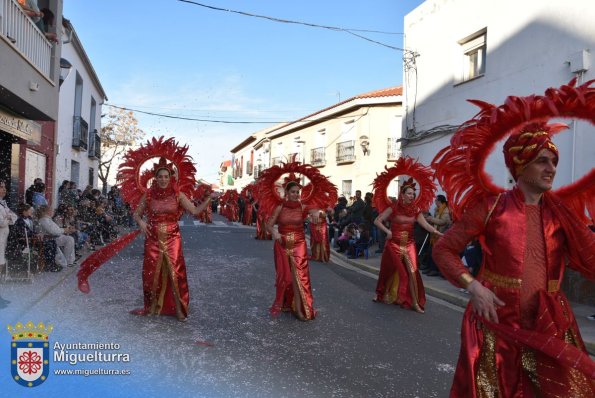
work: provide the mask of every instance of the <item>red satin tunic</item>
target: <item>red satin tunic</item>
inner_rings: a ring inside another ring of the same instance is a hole
[[[183,319],[188,315],[189,295],[185,262],[182,249],[182,243],[178,223],[181,212],[177,197],[173,193],[163,198],[148,197],[146,204],[147,223],[149,232],[146,238],[144,247],[145,251],[143,269],[144,310],[148,314],[163,314],[176,316]]]
[[[305,215],[300,203],[296,201],[297,207],[292,203],[285,202],[277,219],[278,229],[282,237],[282,244],[275,240],[274,251],[276,274],[276,297],[271,309],[271,314],[276,314],[280,311],[291,309],[298,317],[304,320],[313,320],[317,312],[313,309],[313,300],[307,255],[307,248],[303,226]],[[294,295],[298,295],[299,308],[295,308]]]
[[[522,192],[516,188],[497,198],[490,198],[465,212],[463,216],[436,244],[433,256],[442,273],[454,284],[464,286],[469,274],[458,256],[467,243],[479,235],[484,254],[482,268],[477,279],[496,294],[506,304],[497,309],[499,324],[474,317],[470,303],[463,318],[460,355],[450,397],[531,397],[536,396],[595,397],[593,382],[595,375],[595,364],[588,357],[573,314],[565,295],[559,290],[565,267],[565,255],[570,258],[570,266],[592,279],[595,275],[595,236],[583,225],[551,194],[545,193],[539,206],[526,205]]]
[[[382,255],[380,271],[376,289],[376,300],[391,304],[396,304],[406,308],[418,308],[423,310],[426,302],[424,286],[418,269],[416,249],[413,234],[414,223],[416,216],[406,216],[397,212],[397,207],[393,206],[391,216],[391,225],[392,239],[386,242]]]

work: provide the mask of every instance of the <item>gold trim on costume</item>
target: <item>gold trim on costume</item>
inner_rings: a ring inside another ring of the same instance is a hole
[[[548,286],[547,290],[550,294],[551,293],[559,291],[559,281],[557,280],[549,280],[548,282]]]
[[[404,261],[409,277],[409,283],[411,291],[412,301],[413,301],[412,306],[415,309],[421,309],[419,302],[419,290],[415,273],[415,270],[413,266],[413,263],[407,251],[407,247],[408,235],[407,231],[402,231],[401,233],[400,248],[402,260]]]
[[[483,336],[483,343],[480,352],[478,366],[478,370],[475,378],[476,386],[476,393],[478,398],[495,398],[499,397],[499,390],[496,361],[496,352],[495,348],[496,340],[494,332],[485,327],[482,326]]]
[[[537,369],[537,363],[534,351],[525,347],[522,347],[521,356],[521,365],[523,369],[526,373],[531,383],[534,394],[537,392],[541,391]]]
[[[514,278],[499,274],[493,272],[488,269],[484,269],[482,276],[483,280],[487,281],[497,287],[511,289],[520,289],[522,282],[522,278]]]
[[[464,273],[460,275],[458,279],[459,283],[463,288],[467,289],[468,286],[475,280],[471,274],[469,273]]]

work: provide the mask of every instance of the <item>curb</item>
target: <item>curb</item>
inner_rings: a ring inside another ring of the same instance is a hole
[[[451,289],[447,290],[440,287],[432,286],[431,280],[427,279],[423,274],[422,279],[424,283],[424,288],[427,295],[435,297],[462,308],[465,309],[469,300],[469,296],[463,293],[452,291]],[[373,265],[361,263],[368,260],[356,261],[337,254],[338,253],[331,252],[331,262],[333,257],[338,258],[342,261],[360,269],[378,275],[379,273],[379,268]],[[583,340],[588,353],[592,356],[595,356],[595,341],[585,340],[583,335]],[[579,317],[575,312],[575,317]],[[579,325],[579,330],[581,329]]]

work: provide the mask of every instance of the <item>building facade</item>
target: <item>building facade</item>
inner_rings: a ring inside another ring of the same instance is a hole
[[[403,121],[404,136],[402,148],[403,154],[418,158],[425,164],[429,164],[438,151],[447,145],[457,127],[474,116],[480,109],[465,100],[476,99],[497,105],[502,104],[507,96],[524,96],[543,93],[548,87],[558,87],[577,77],[579,84],[595,78],[592,66],[595,47],[595,8],[589,0],[562,2],[556,0],[498,1],[448,0],[427,0],[405,17],[404,104],[406,115]],[[569,130],[555,136],[553,140],[558,145],[561,161],[558,165],[554,189],[576,181],[593,168],[595,156],[595,127],[585,122],[575,122],[562,119],[554,122],[568,122]],[[595,285],[572,272],[567,272],[564,287],[570,299],[595,305]],[[501,142],[486,161],[486,170],[497,184],[507,189],[515,183],[504,165]]]
[[[274,165],[294,159],[317,167],[338,187],[339,193],[349,198],[359,189],[363,192],[372,191],[371,185],[376,175],[400,156],[398,141],[401,137],[402,119],[402,87],[392,87],[359,95],[289,123],[282,124],[253,134],[232,150],[234,174],[237,190],[256,179],[262,170]]]
[[[26,15],[15,0],[0,0],[0,179],[6,181],[8,190],[8,201],[11,207],[23,200],[25,189],[38,177],[45,181],[50,195],[54,179],[55,133],[55,123],[58,118],[58,95],[60,76],[61,45],[50,41],[30,17]],[[56,26],[61,26],[62,18],[62,0],[42,0],[38,2],[40,8],[48,8],[54,15],[54,25],[49,27],[48,32],[56,33]]]
[[[480,109],[465,100],[478,99],[500,106],[508,95],[523,96],[543,93],[548,87],[558,87],[576,77],[581,83],[595,78],[592,66],[592,53],[595,49],[595,27],[591,22],[595,16],[595,9],[588,0],[581,0],[565,3],[554,0],[531,0],[520,2],[511,0],[478,2],[470,0],[427,0],[405,17],[404,108],[405,106],[403,153],[419,159],[428,165],[439,150],[448,145],[452,134],[458,126],[475,115]],[[554,140],[559,147],[562,161],[558,168],[555,188],[575,181],[592,168],[595,157],[595,135],[591,124],[579,122],[569,124],[570,131],[556,136]],[[498,185],[511,187],[513,182],[505,168],[500,145],[487,161],[486,170]]]
[[[59,99],[59,119],[57,127],[56,144],[56,178],[55,193],[63,180],[74,181],[81,190],[87,185],[98,186],[98,180],[97,176],[101,154],[101,144],[100,139],[102,104],[107,98],[97,75],[71,23],[67,21],[65,28],[67,35],[63,41],[62,50],[62,57],[68,60],[72,66],[70,72],[61,85]]]

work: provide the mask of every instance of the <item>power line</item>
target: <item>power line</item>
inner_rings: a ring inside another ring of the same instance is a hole
[[[353,29],[344,28],[317,24],[306,22],[290,20],[250,13],[242,11],[227,9],[213,6],[189,0],[178,0],[178,1],[209,9],[213,10],[239,14],[245,16],[264,19],[275,22],[302,25],[310,27],[318,28],[347,33],[364,40],[398,51],[409,52],[408,50],[383,43],[353,32],[361,32],[374,33],[398,35],[403,35],[403,33],[389,32],[377,31],[373,30]]]
[[[150,112],[124,107],[108,104],[103,104],[113,108],[145,114],[155,116],[173,119],[192,121],[207,122],[213,123],[232,124],[274,124],[285,123],[287,122],[271,121],[231,121],[227,120],[207,119],[195,118],[179,116]]]
[[[123,106],[119,106],[105,103],[102,105],[114,108],[154,116],[180,120],[227,124],[285,124],[297,122],[319,122],[334,119],[352,118],[360,115],[352,115],[331,117],[327,117],[319,119],[299,119],[291,121],[236,121],[216,119],[207,119],[179,116],[154,112],[150,112]]]

